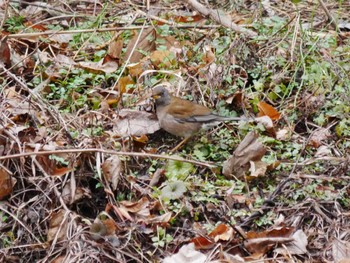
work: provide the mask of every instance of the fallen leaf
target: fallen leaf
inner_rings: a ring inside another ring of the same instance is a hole
[[[11,175],[5,170],[6,169],[0,168],[0,200],[2,200],[7,196],[12,193],[13,188],[13,184],[11,179]]]
[[[141,36],[139,36],[139,32],[136,32],[133,37],[128,44],[127,47],[126,51],[124,55],[124,61],[126,61],[129,57],[130,55],[129,63],[134,63],[138,62],[144,57],[144,53],[149,53],[155,50],[156,44],[155,46],[156,33],[155,29],[151,27],[146,29],[141,33]],[[138,42],[136,41],[139,40]],[[136,43],[136,48],[135,46]]]
[[[255,177],[264,176],[267,170],[268,164],[262,161],[250,161],[250,167],[249,172],[250,172],[249,176]]]
[[[327,140],[331,135],[329,131],[329,129],[325,128],[320,128],[313,132],[309,140],[309,145],[310,145],[315,148],[317,148],[321,146],[322,142],[323,141]]]
[[[180,248],[179,252],[169,257],[166,257],[163,261],[163,263],[202,263],[207,262],[207,256],[200,252],[195,249],[195,245],[192,243],[188,243],[190,244],[185,245]]]
[[[122,50],[123,46],[123,42],[124,42],[122,38],[118,38],[110,43],[108,47],[108,55],[115,59],[120,59],[121,57]]]
[[[116,72],[119,67],[118,63],[117,63],[114,61],[108,61],[107,63],[103,64],[103,60],[98,61],[100,62],[80,62],[79,65],[83,68],[93,72],[94,73],[104,72],[105,73],[112,73]]]
[[[122,162],[121,162],[120,158],[116,155],[114,155],[105,160],[105,161],[101,166],[105,179],[112,184],[112,189],[115,190],[117,189],[120,177],[123,170]]]
[[[285,252],[286,254],[299,255],[306,254],[307,252],[307,246],[308,242],[306,234],[301,230],[297,230],[292,236],[293,239],[295,239],[291,242],[284,245],[283,247],[279,248],[276,249],[275,252],[280,253]]]
[[[114,124],[113,131],[120,136],[140,136],[144,134],[152,134],[160,129],[158,120],[154,114],[142,111],[130,110],[123,109],[119,113],[118,118]]]
[[[350,242],[344,240],[340,240],[336,238],[335,238],[332,243],[332,253],[334,262],[341,262],[345,263],[346,262],[350,262]]]
[[[264,254],[272,248],[277,244],[285,244],[294,241],[294,239],[291,235],[295,229],[291,227],[280,227],[261,232],[257,232],[251,231],[245,234],[247,238],[244,244],[245,247],[250,253],[259,255]]]
[[[268,116],[273,120],[279,120],[281,114],[272,106],[264,102],[260,101],[257,105],[259,109],[258,117],[264,116]]]
[[[49,225],[49,227],[47,235],[47,241],[50,242],[55,239],[55,238],[57,234],[57,241],[61,241],[65,239],[68,226],[68,224],[66,223],[62,223],[64,219],[65,214],[65,210],[61,209],[56,212],[53,212],[50,218]]]
[[[135,202],[129,201],[121,201],[120,203],[120,207],[124,209],[125,211],[133,213],[138,216],[142,218],[148,218],[150,215],[150,207],[149,209],[150,203],[147,197],[142,197],[139,201]]]
[[[176,58],[174,53],[169,50],[154,50],[150,56],[152,63],[156,68],[169,68],[177,63]]]
[[[258,134],[254,132],[250,132],[237,147],[232,156],[231,156],[224,162],[223,167],[223,173],[226,177],[230,179],[234,177],[239,179],[245,176],[248,171],[250,167],[249,163],[252,161],[260,161],[266,151],[266,149],[262,143],[258,141]]]
[[[9,68],[11,65],[11,54],[9,46],[7,42],[7,38],[2,35],[0,35],[0,64],[2,64],[7,68]]]
[[[233,235],[233,228],[228,226],[224,224],[221,224],[217,226],[208,236],[214,239],[215,242],[217,242],[220,240],[227,241],[231,239]]]

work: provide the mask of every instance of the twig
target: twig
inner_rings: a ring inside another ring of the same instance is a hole
[[[338,30],[338,26],[335,19],[334,18],[328,9],[323,1],[324,0],[318,0],[318,1],[322,8],[325,12],[330,22],[332,23],[336,30]]]
[[[232,21],[230,17],[223,13],[223,11],[216,9],[211,9],[207,8],[203,5],[195,0],[187,0],[188,3],[195,9],[202,14],[206,16],[208,16],[208,15],[215,21],[226,27],[227,27],[239,33],[241,33],[247,35],[252,38],[253,37],[257,36],[257,33],[248,29],[239,26]]]
[[[79,153],[96,152],[114,155],[126,156],[130,156],[146,158],[165,159],[184,162],[192,164],[209,168],[213,168],[217,166],[215,164],[199,162],[199,161],[184,159],[180,157],[163,155],[153,154],[134,152],[121,152],[109,150],[100,149],[96,148],[88,148],[86,149],[73,149],[57,150],[49,151],[31,152],[27,152],[9,155],[4,156],[0,156],[0,161],[10,159],[30,156],[35,155],[59,154],[66,153]]]
[[[4,9],[3,13],[4,15],[3,20],[1,22],[0,27],[0,31],[2,31],[6,20],[7,20],[8,14],[9,0],[5,0],[4,2],[3,0]]]
[[[41,36],[63,34],[75,34],[82,33],[105,32],[114,31],[131,30],[135,30],[145,28],[154,27],[151,25],[147,26],[137,26],[119,27],[103,28],[95,29],[91,29],[69,30],[65,31],[51,30],[42,32],[28,33],[16,34],[12,34],[8,35],[8,38],[27,38]],[[170,27],[177,28],[187,29],[194,28],[208,29],[221,27],[221,25],[169,25]]]

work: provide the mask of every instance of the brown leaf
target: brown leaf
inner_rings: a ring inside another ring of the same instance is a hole
[[[139,201],[135,202],[127,201],[121,201],[120,203],[120,207],[125,209],[128,213],[129,212],[133,213],[143,218],[148,218],[150,214],[150,210],[149,207],[150,203],[147,197],[142,197]]]
[[[157,50],[153,52],[152,53],[150,56],[152,63],[156,68],[169,68],[177,63],[175,54],[172,51],[168,50]]]
[[[257,105],[259,109],[258,117],[264,116],[268,116],[273,120],[279,120],[281,114],[272,106],[264,102],[260,101]]]
[[[63,219],[64,221],[65,210],[61,209],[61,210],[52,213],[49,224],[49,227],[47,235],[47,241],[50,242],[55,239],[55,238],[57,234],[57,240],[60,241],[64,240],[65,239],[68,226],[67,222],[62,224]]]
[[[155,46],[156,31],[151,27],[146,29],[142,32],[142,33],[140,37],[139,36],[139,32],[135,33],[133,38],[130,41],[127,46],[127,49],[124,55],[124,61],[126,61],[131,54],[131,56],[129,62],[130,63],[134,63],[138,62],[144,57],[143,53],[149,53],[155,50],[156,44]],[[138,38],[139,38],[139,42],[137,44],[135,49],[134,47],[135,45]],[[142,50],[142,53],[138,51],[138,50]]]
[[[117,85],[120,96],[121,95],[127,91],[127,85],[130,85],[135,83],[131,77],[129,76],[124,76],[120,78]]]
[[[294,232],[294,228],[290,227],[281,227],[261,232],[257,232],[251,231],[246,234],[247,239],[244,243],[245,248],[251,253],[256,254],[264,254],[277,244],[285,244],[293,241],[295,239],[290,235]]]
[[[310,145],[315,148],[317,148],[321,146],[322,142],[323,141],[328,139],[331,135],[329,131],[329,129],[325,128],[320,128],[313,132],[312,134],[309,141],[309,145]]]
[[[275,252],[283,254],[287,253],[293,255],[301,255],[307,253],[307,246],[308,242],[306,234],[301,230],[300,229],[296,231],[292,236],[294,240],[291,242],[287,244],[286,244],[282,247],[275,250]]]
[[[252,161],[258,161],[262,158],[266,151],[266,149],[262,143],[257,140],[258,134],[254,132],[250,132],[237,147],[232,156],[231,156],[224,162],[223,167],[223,174],[228,178],[232,178],[233,176],[239,179],[243,177],[246,174],[250,167],[249,162]]]
[[[208,236],[212,238],[217,242],[220,240],[227,241],[231,239],[233,235],[233,231],[232,227],[228,227],[228,226],[224,224],[221,224],[217,226]]]
[[[115,190],[117,189],[118,185],[119,179],[123,170],[122,162],[121,162],[120,158],[116,155],[109,157],[101,166],[105,179],[112,184],[112,189]]]
[[[264,176],[267,170],[268,164],[262,161],[250,161],[250,170],[249,168],[250,173],[249,175],[253,177]]]
[[[2,200],[7,196],[12,193],[13,187],[11,176],[5,169],[0,168],[0,200]]]
[[[189,262],[198,263],[202,263],[207,262],[207,256],[204,254],[200,252],[195,250],[195,247],[193,243],[191,243],[181,247],[179,251],[175,254],[171,256],[165,258],[162,262],[165,263],[191,263]]]
[[[107,63],[103,64],[103,60],[98,61],[100,62],[80,62],[79,65],[83,68],[88,70],[94,73],[104,72],[107,73],[114,73],[119,68],[118,63],[117,63],[114,61],[108,61]]]
[[[203,237],[201,236],[202,237],[197,237],[192,239],[191,242],[195,244],[196,249],[210,249],[215,246],[215,242],[210,238]]]
[[[119,119],[114,123],[113,131],[120,136],[140,136],[144,134],[152,134],[160,129],[158,121],[154,114],[141,111],[130,110],[122,109],[119,114]]]
[[[118,38],[117,40],[111,42],[108,48],[108,55],[115,59],[121,59],[121,55],[123,46],[123,40],[122,38]]]
[[[9,46],[7,42],[7,38],[2,35],[0,35],[1,40],[0,41],[0,65],[1,63],[7,68],[11,66],[11,54]]]

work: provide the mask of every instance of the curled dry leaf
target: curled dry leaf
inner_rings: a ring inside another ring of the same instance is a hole
[[[119,209],[121,210],[128,215],[129,215],[129,212],[134,213],[135,215],[140,217],[144,219],[144,218],[148,218],[150,215],[150,203],[147,197],[141,197],[143,198],[136,202],[126,201],[122,201],[121,200]]]
[[[234,177],[239,179],[243,177],[249,169],[250,167],[249,163],[252,161],[260,161],[266,151],[266,149],[262,143],[258,141],[258,134],[255,132],[250,132],[237,147],[232,156],[228,157],[230,158],[224,162],[223,167],[223,173],[226,177],[230,179]]]
[[[143,112],[144,111],[127,110],[124,109],[120,111],[118,121],[117,119],[113,128],[114,132],[121,136],[140,136],[144,134],[152,134],[160,129],[158,121],[155,115],[151,113]]]
[[[118,185],[119,179],[123,170],[122,162],[121,162],[120,158],[116,155],[109,157],[102,165],[101,167],[103,172],[103,174],[106,180],[112,184],[112,189],[115,190],[117,189]]]

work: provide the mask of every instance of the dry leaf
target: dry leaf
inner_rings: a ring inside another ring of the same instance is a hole
[[[11,175],[4,169],[0,168],[0,200],[2,200],[7,196],[12,193],[13,188],[13,184],[11,179]]]
[[[349,262],[350,258],[350,242],[337,239],[334,239],[332,243],[332,250],[333,258],[334,262]]]
[[[168,50],[164,50],[160,51],[161,50],[157,50],[153,52],[152,53],[150,56],[152,63],[156,68],[169,68],[177,63],[175,54],[172,52]]]
[[[116,155],[109,157],[101,166],[105,179],[112,184],[112,189],[115,190],[117,189],[118,185],[119,179],[123,170],[122,162],[121,162],[120,158]]]
[[[231,179],[233,176],[239,179],[243,177],[246,174],[250,167],[249,162],[252,161],[260,161],[266,151],[266,149],[262,143],[257,140],[258,134],[254,132],[250,132],[237,147],[232,156],[228,157],[230,158],[224,162],[223,167],[223,173],[226,177]]]
[[[295,239],[290,235],[294,232],[294,228],[288,227],[280,227],[269,230],[261,232],[257,232],[251,231],[246,234],[247,239],[244,243],[245,247],[250,253],[260,255],[265,253],[277,244],[285,244],[293,241]]]
[[[257,105],[259,109],[258,117],[264,116],[268,116],[273,120],[279,120],[280,118],[280,113],[272,106],[264,102],[260,101]]]
[[[156,44],[155,46],[156,32],[152,27],[149,28],[145,29],[142,33],[140,37],[139,36],[139,32],[135,33],[134,37],[131,39],[127,46],[127,49],[124,56],[124,61],[126,61],[129,57],[131,55],[129,62],[130,63],[134,63],[138,62],[144,57],[143,53],[149,53],[155,50]],[[138,43],[137,44],[135,48],[136,41],[139,39]],[[142,53],[138,51],[138,50],[142,50]]]
[[[126,88],[128,85],[135,84],[135,83],[131,77],[129,76],[124,76],[120,78],[117,84],[118,89],[119,93],[119,95],[121,95],[127,91],[127,88]]]
[[[83,68],[93,72],[94,73],[104,72],[107,73],[114,73],[119,68],[118,63],[117,63],[114,61],[108,61],[107,63],[103,64],[103,60],[98,61],[100,62],[80,62],[79,65]]]
[[[55,239],[56,235],[57,235],[57,240],[60,241],[64,240],[65,239],[68,226],[67,222],[62,224],[63,219],[64,221],[65,210],[62,209],[58,211],[53,213],[52,213],[49,224],[49,227],[47,235],[47,241],[50,242]]]
[[[268,165],[268,164],[262,161],[250,161],[250,167],[249,172],[250,172],[249,176],[256,177],[265,175]]]
[[[163,261],[163,263],[203,263],[207,262],[207,256],[200,252],[195,250],[195,247],[193,243],[188,243],[190,244],[185,245],[180,248],[179,252],[169,257],[166,257]]]
[[[150,203],[147,197],[141,197],[143,198],[136,202],[126,201],[121,201],[120,204],[120,208],[123,208],[125,211],[133,213],[141,217],[142,218],[148,218],[150,215],[150,207],[149,209]]]
[[[144,134],[152,134],[160,129],[158,120],[154,114],[141,111],[129,110],[124,109],[119,112],[119,119],[115,123],[113,130],[116,133],[120,136],[140,136]]]
[[[11,54],[9,46],[7,42],[7,38],[2,35],[0,35],[0,64],[2,64],[7,68],[11,66]]]
[[[233,235],[233,231],[232,227],[228,227],[228,226],[224,224],[221,224],[217,226],[208,236],[214,239],[215,242],[217,242],[220,240],[227,241],[231,239]]]
[[[108,55],[115,59],[120,59],[121,57],[122,50],[123,46],[123,39],[121,38],[116,39],[118,40],[113,41],[109,44],[108,51]]]
[[[301,230],[297,230],[292,236],[294,240],[293,241],[289,243],[284,245],[284,247],[278,248],[274,251],[278,253],[283,253],[294,255],[301,255],[307,253],[307,246],[308,242],[306,234]]]
[[[309,145],[310,145],[315,148],[317,148],[321,146],[322,142],[323,141],[328,139],[331,135],[329,131],[329,129],[325,128],[320,128],[313,132],[312,134],[309,141]]]

